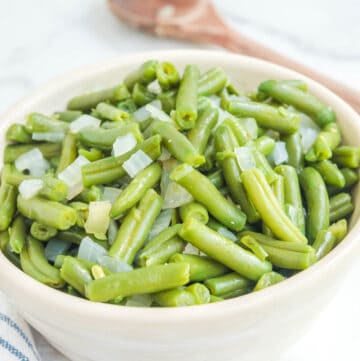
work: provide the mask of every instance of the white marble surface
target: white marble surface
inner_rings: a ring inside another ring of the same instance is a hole
[[[20,97],[30,92],[37,86],[70,69],[93,63],[116,55],[147,50],[198,47],[198,45],[170,40],[160,39],[134,31],[121,24],[108,11],[105,1],[93,0],[0,0],[0,111],[4,110]],[[303,0],[299,2],[290,2],[286,0],[254,0],[250,1],[216,0],[217,5],[224,16],[241,30],[291,56],[323,71],[351,85],[360,89],[360,4],[359,0]],[[360,288],[359,284],[360,264],[355,266],[351,274],[345,277],[343,285],[337,296],[319,317],[306,335],[278,361],[336,361],[340,360],[355,361],[360,359],[359,343],[360,339]],[[44,361],[66,361],[63,357],[53,350],[41,336],[36,335],[37,344]]]

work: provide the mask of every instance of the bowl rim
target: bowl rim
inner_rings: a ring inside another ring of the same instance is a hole
[[[274,285],[263,290],[220,302],[189,307],[167,308],[155,308],[120,306],[94,302],[64,293],[43,284],[32,278],[16,267],[0,251],[0,268],[3,275],[7,275],[7,284],[21,288],[21,292],[27,295],[29,302],[36,302],[50,305],[56,308],[59,313],[75,314],[85,320],[90,317],[112,322],[119,320],[140,323],[156,324],[181,323],[188,322],[190,316],[192,321],[198,321],[202,319],[208,319],[210,313],[212,318],[221,317],[233,312],[245,312],[255,307],[261,308],[268,303],[287,296],[294,290],[319,281],[329,269],[336,266],[342,258],[351,253],[356,245],[360,243],[360,217],[342,242],[324,258],[309,268],[300,272],[281,283]],[[167,58],[190,59],[196,64],[197,58],[212,57],[222,62],[233,63],[237,61],[246,64],[256,69],[268,69],[278,73],[282,73],[288,77],[305,80],[312,91],[323,94],[344,111],[358,129],[360,135],[360,116],[346,103],[338,96],[319,83],[299,73],[279,65],[252,57],[224,52],[211,50],[177,49],[134,53],[117,57],[67,72],[49,81],[18,101],[6,111],[0,115],[0,134],[8,126],[4,120],[11,117],[19,106],[38,102],[45,93],[52,92],[71,82],[86,78],[107,69],[130,64],[138,64],[150,58]]]

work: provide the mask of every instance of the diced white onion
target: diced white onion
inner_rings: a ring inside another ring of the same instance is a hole
[[[156,94],[160,94],[161,92],[161,88],[158,82],[156,81],[154,81],[149,84],[148,83],[147,90]]]
[[[127,134],[120,136],[118,136],[113,144],[113,156],[119,156],[126,153],[132,149],[136,146],[137,142],[133,134],[131,133],[127,133]]]
[[[145,153],[141,150],[138,150],[126,161],[123,163],[123,167],[125,171],[129,174],[129,176],[133,178],[135,176],[142,170],[144,169],[154,161]]]
[[[50,167],[48,162],[43,156],[41,152],[38,148],[35,148],[19,156],[15,161],[15,166],[18,171],[22,172],[25,170],[29,170],[31,176],[43,176]]]
[[[238,120],[243,126],[247,131],[251,139],[256,139],[258,135],[258,126],[255,119],[251,118],[238,118]]]
[[[47,242],[47,244],[45,248],[45,255],[48,260],[54,263],[58,255],[65,255],[70,248],[71,247],[71,243],[66,241],[56,239],[52,239]]]
[[[78,252],[78,258],[86,260],[94,263],[98,262],[98,258],[107,254],[107,250],[95,242],[89,237],[84,237],[81,241]]]
[[[160,121],[174,123],[173,119],[167,114],[163,111],[162,110],[155,107],[151,104],[147,104],[145,107],[146,110],[150,113],[150,117]]]
[[[273,151],[268,157],[269,161],[275,165],[278,165],[284,163],[288,161],[288,154],[286,148],[286,143],[281,141],[277,142],[276,141],[275,146]]]
[[[212,95],[208,97],[208,98],[213,106],[217,108],[221,108],[220,107],[221,100],[220,97],[215,95]]]
[[[233,241],[237,241],[238,240],[235,234],[228,229],[224,227],[220,227],[217,231],[219,233]]]
[[[109,214],[112,206],[110,201],[97,201],[93,202],[90,202],[89,205],[88,217],[84,225],[85,231],[90,234],[94,234],[105,235],[109,226],[110,218]]]
[[[165,161],[170,159],[171,157],[171,153],[169,153],[167,149],[164,147],[160,148],[162,149],[160,157],[157,159],[160,161]]]
[[[40,179],[31,179],[27,180],[23,180],[20,184],[18,189],[21,195],[24,199],[28,199],[32,198],[38,194],[43,187],[44,185],[43,181]]]
[[[160,100],[154,100],[148,104],[142,107],[141,107],[134,112],[133,115],[136,121],[141,123],[147,120],[151,117],[151,115],[150,111],[146,109],[146,106],[151,105],[156,108],[161,110],[162,107],[161,104]]]
[[[110,201],[111,204],[113,204],[119,196],[122,191],[121,189],[112,187],[104,187],[103,193],[101,199],[103,201]]]
[[[252,169],[256,167],[256,163],[251,148],[246,146],[242,146],[244,147],[236,147],[234,150],[236,157],[238,163],[241,170],[244,171],[250,169]]]
[[[58,174],[58,178],[66,183],[68,187],[68,191],[67,198],[69,200],[73,198],[79,194],[84,189],[81,170],[82,166],[90,163],[87,158],[80,155],[76,158],[74,162],[67,167],[60,173]]]
[[[107,255],[101,255],[97,258],[97,262],[103,267],[111,271],[112,272],[117,273],[130,271],[134,268],[133,267],[127,263],[119,259],[114,258]]]
[[[299,129],[299,132],[301,136],[301,141],[302,149],[304,153],[307,153],[308,151],[313,145],[319,133],[320,132],[312,128],[305,128],[303,129]]]
[[[183,254],[196,255],[200,255],[201,253],[201,251],[190,243],[187,243],[187,244],[184,249],[183,252]]]
[[[82,115],[71,123],[69,128],[72,133],[77,133],[83,129],[85,128],[94,127],[96,128],[100,126],[101,122],[101,120],[86,114]]]
[[[156,219],[150,231],[148,238],[149,240],[156,236],[158,234],[169,226],[171,221],[172,215],[172,209],[167,209],[162,211]]]
[[[150,307],[152,303],[152,299],[150,295],[148,294],[137,294],[139,295],[134,295],[127,298],[127,300],[125,304],[125,306],[136,307]]]
[[[62,132],[45,132],[41,133],[32,133],[32,139],[36,141],[45,141],[55,143],[63,142],[62,141],[64,138],[64,133]]]

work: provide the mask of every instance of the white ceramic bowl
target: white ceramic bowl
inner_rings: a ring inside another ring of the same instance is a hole
[[[253,361],[263,359],[272,360],[302,335],[334,293],[349,267],[359,255],[359,215],[360,209],[359,192],[356,192],[355,209],[351,222],[350,232],[340,245],[321,261],[286,281],[257,293],[213,304],[180,308],[133,308],[94,303],[62,293],[41,284],[14,267],[4,256],[0,253],[0,288],[11,298],[25,318],[57,348],[74,361],[181,361],[185,359],[193,361]],[[299,74],[279,66],[252,58],[220,52],[187,50],[179,50],[137,54],[118,58],[106,63],[78,70],[55,80],[15,105],[0,118],[2,137],[10,123],[22,121],[27,113],[34,111],[50,112],[63,108],[70,97],[87,90],[115,84],[122,80],[124,75],[149,58],[172,61],[181,69],[188,63],[198,64],[202,70],[215,66],[222,66],[237,86],[248,90],[253,89],[263,80],[271,78],[280,79],[301,78],[308,83],[310,91],[332,107],[336,111],[346,144],[359,145],[360,133],[360,119],[357,113],[338,97],[319,84]],[[0,145],[3,151],[4,140]]]

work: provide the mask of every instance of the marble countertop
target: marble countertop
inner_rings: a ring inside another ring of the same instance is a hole
[[[105,1],[93,0],[34,0],[30,1],[18,0],[0,0],[1,9],[0,16],[0,112],[4,110],[18,99],[52,78],[68,70],[126,53],[162,49],[206,47],[200,45],[153,37],[133,30],[120,23],[109,11]],[[215,2],[220,12],[238,29],[296,59],[322,71],[360,90],[360,2],[356,0],[306,0],[290,3],[286,0],[277,0],[270,2],[266,0],[239,1],[233,0],[216,0]],[[336,361],[340,360],[355,361],[360,359],[358,343],[360,336],[360,289],[358,280],[360,276],[360,263],[344,280],[343,284],[337,295],[319,317],[306,335],[278,361]],[[66,359],[48,345],[43,337],[36,334],[37,344],[44,361],[65,361]]]

